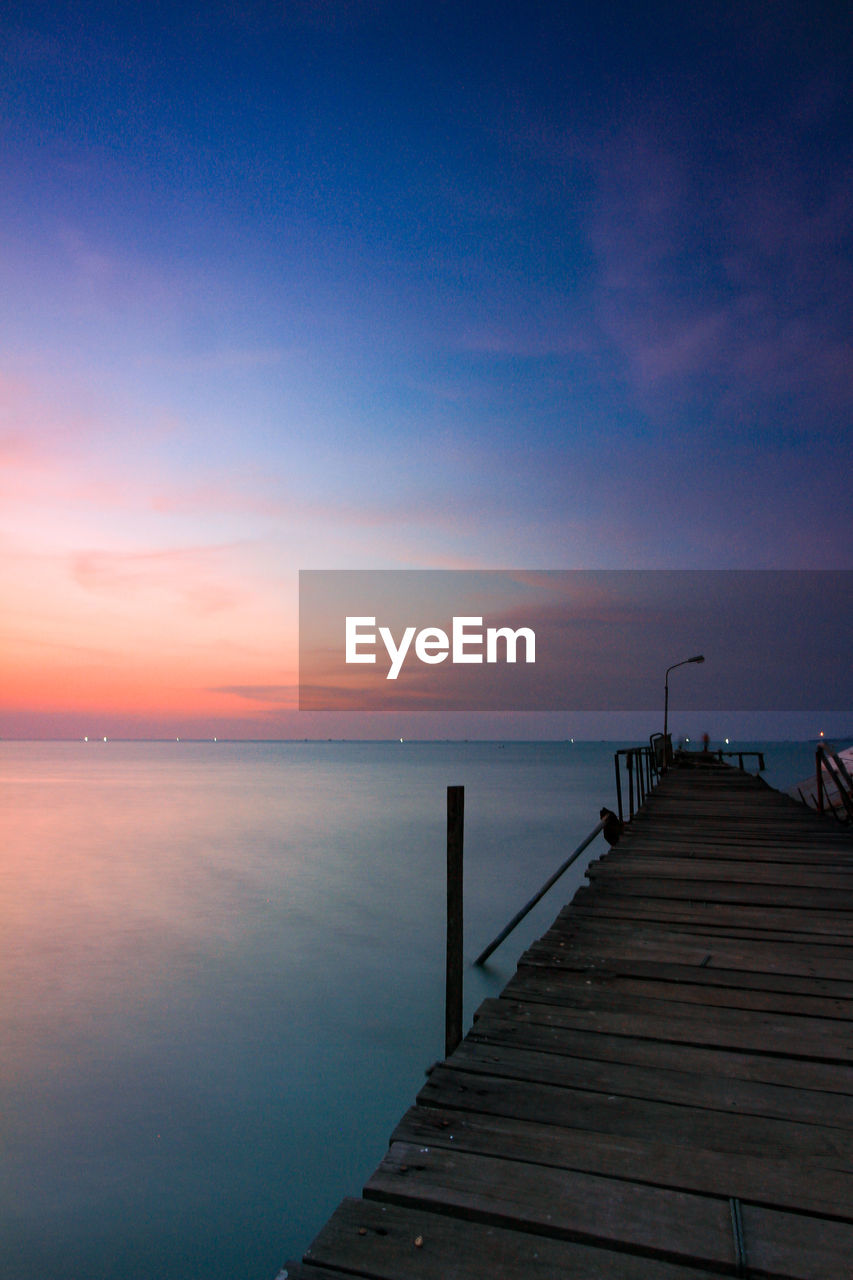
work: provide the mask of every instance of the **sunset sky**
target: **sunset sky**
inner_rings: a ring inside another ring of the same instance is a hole
[[[850,506],[851,312],[851,11],[835,4],[401,3],[397,0],[267,0],[170,5],[9,0],[0,14],[0,643],[0,736],[396,736],[396,721],[296,712],[299,569],[853,568]],[[496,727],[470,719],[424,727],[461,736]],[[574,728],[565,715],[542,731],[568,735]],[[687,654],[661,652],[662,669]]]

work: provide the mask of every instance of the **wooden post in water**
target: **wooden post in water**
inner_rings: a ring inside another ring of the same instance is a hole
[[[445,1056],[449,1056],[461,1042],[463,1015],[463,842],[464,820],[464,786],[447,786],[447,911]]]

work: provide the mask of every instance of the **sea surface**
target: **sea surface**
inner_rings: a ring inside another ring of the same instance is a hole
[[[480,971],[469,963],[595,825],[601,805],[615,806],[613,743],[33,743],[1,742],[0,755],[0,1255],[3,1280],[271,1280],[286,1260],[299,1257],[342,1197],[356,1195],[385,1152],[389,1134],[444,1048],[446,786],[465,785],[465,1027],[479,1002],[503,988],[525,946],[542,933],[582,880],[586,862],[606,850],[600,837]],[[766,749],[768,781],[786,788],[814,769],[811,744],[732,744]]]

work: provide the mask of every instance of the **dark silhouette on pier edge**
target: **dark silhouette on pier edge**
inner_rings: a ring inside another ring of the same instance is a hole
[[[606,807],[602,807],[600,811],[600,817],[603,821],[602,834],[609,845],[613,846],[617,844],[623,831],[623,823],[615,812]]]

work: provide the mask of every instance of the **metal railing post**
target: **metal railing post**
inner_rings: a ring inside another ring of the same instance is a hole
[[[617,801],[618,814],[620,821],[624,821],[622,797],[621,780],[620,751],[615,751],[614,756],[615,778]]]

